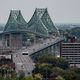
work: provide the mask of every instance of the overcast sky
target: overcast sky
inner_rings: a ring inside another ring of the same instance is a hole
[[[9,16],[10,10],[21,10],[23,16],[27,22],[29,21],[32,16],[34,12],[35,8],[48,8],[48,13],[49,11],[50,16],[54,23],[80,23],[80,0],[0,0],[0,23],[6,23]]]

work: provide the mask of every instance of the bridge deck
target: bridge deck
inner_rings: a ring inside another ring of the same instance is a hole
[[[41,43],[34,44],[34,45],[29,47],[26,49],[24,49],[25,52],[28,51],[30,56],[31,55],[32,55],[39,51],[40,51],[50,46],[59,42],[63,40],[62,38],[58,37],[54,38],[56,39],[52,38],[49,38],[45,40]]]
[[[34,68],[34,63],[30,57],[30,55],[31,55],[38,51],[51,45],[56,43],[61,40],[63,39],[59,37],[56,37],[54,40],[53,38],[44,40],[43,41],[42,43],[38,43],[28,47],[27,49],[20,50],[16,51],[13,55],[13,59],[16,65],[16,68],[19,72],[19,70],[23,70],[27,76],[29,72],[31,73]],[[22,52],[27,52],[28,50],[28,55],[22,55]]]

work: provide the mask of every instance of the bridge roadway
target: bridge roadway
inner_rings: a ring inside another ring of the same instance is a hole
[[[30,75],[31,74],[33,69],[34,69],[35,65],[34,67],[34,63],[30,57],[30,55],[37,51],[46,47],[59,41],[60,41],[61,38],[59,37],[55,37],[57,38],[49,38],[45,40],[43,40],[43,41],[36,44],[34,44],[24,49],[20,50],[18,50],[14,53],[13,54],[13,61],[15,62],[16,66],[16,70],[18,73],[21,69],[22,70],[24,71],[26,75]],[[28,52],[28,55],[22,55],[22,52]]]
[[[28,47],[27,49],[24,49],[24,52],[27,52],[28,50],[29,54],[30,55],[31,55],[38,51],[43,49],[49,46],[59,42],[64,39],[60,37],[55,37],[57,38],[49,38],[45,40],[43,40],[43,41],[33,45]]]
[[[22,53],[20,52],[15,52],[17,53],[13,55],[13,60],[15,63],[16,67],[16,70],[19,74],[19,71],[24,71],[26,75],[31,74],[31,73],[34,68],[34,63],[30,57],[28,56],[30,55],[22,55]]]

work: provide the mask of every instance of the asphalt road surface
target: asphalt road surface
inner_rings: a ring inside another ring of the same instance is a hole
[[[54,43],[58,41],[59,40],[61,39],[58,37],[55,38],[52,38],[44,40],[43,41],[32,45],[24,49],[18,50],[14,53],[13,54],[13,61],[15,62],[16,68],[17,73],[19,73],[20,70],[21,72],[21,70],[25,72],[25,75],[31,75],[33,68],[34,70],[35,64],[32,60],[29,55],[36,51],[37,51],[46,47],[49,45]],[[24,55],[21,53],[26,52],[28,53],[28,55]]]

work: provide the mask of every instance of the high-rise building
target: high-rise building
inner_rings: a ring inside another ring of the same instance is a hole
[[[72,39],[68,42],[65,42],[61,43],[61,50],[60,52],[61,54],[60,53],[61,57],[65,58],[70,64],[80,64],[80,43],[76,42],[75,42],[74,38],[70,38]]]

